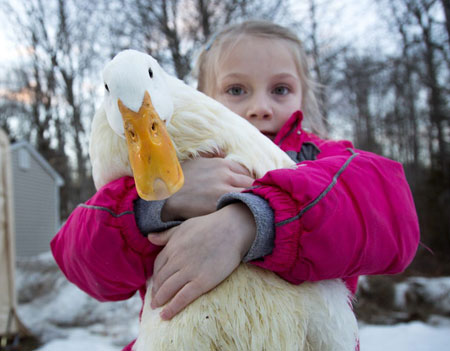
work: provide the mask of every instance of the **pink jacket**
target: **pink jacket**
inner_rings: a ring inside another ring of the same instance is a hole
[[[262,178],[257,180],[249,191],[266,199],[274,211],[276,230],[274,252],[260,260],[254,261],[255,265],[274,271],[287,281],[297,284],[302,282],[338,278],[343,278],[352,292],[355,293],[358,276],[372,274],[394,274],[403,271],[415,256],[419,238],[418,221],[411,193],[400,164],[372,153],[354,149],[349,141],[326,141],[301,129],[302,112],[296,112],[285,124],[275,140],[280,147],[291,155],[302,157],[306,144],[315,156],[316,160],[299,162],[296,169],[282,169],[269,172]],[[56,261],[68,279],[90,295],[101,301],[113,301],[127,299],[138,290],[143,297],[147,280],[152,274],[153,263],[160,249],[149,242],[140,232],[136,224],[133,209],[133,202],[138,196],[132,178],[126,177],[107,184],[84,204],[78,206],[52,241],[51,246]]]

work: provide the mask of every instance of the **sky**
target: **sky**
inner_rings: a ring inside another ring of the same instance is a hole
[[[14,49],[13,50],[13,45],[11,41],[9,40],[8,39],[5,31],[4,28],[0,28],[0,64],[3,64],[8,62],[13,58],[12,53]]]
[[[362,48],[367,48],[368,45],[374,45],[386,38],[384,29],[386,25],[384,21],[379,14],[379,8],[377,1],[369,0],[316,0],[318,4],[318,8],[317,12],[320,23],[321,36],[325,37],[329,36],[332,39],[337,37],[351,42]],[[8,34],[8,24],[3,20],[0,21],[0,65],[17,58],[17,53],[14,53],[14,44],[12,43]],[[291,0],[292,15],[300,20],[304,20],[304,16],[308,13],[308,1]]]
[[[14,43],[11,39],[11,29],[4,17],[3,13],[0,9],[0,67],[14,59],[15,55]],[[10,0],[13,1],[17,0]]]
[[[377,46],[382,45],[385,47],[392,44],[392,34],[388,34],[386,19],[382,17],[380,1],[368,0],[316,0],[317,4],[317,16],[319,23],[319,31],[322,38],[328,38],[333,41],[337,39],[350,43],[363,50],[374,50]],[[291,0],[292,4],[293,12],[303,16],[308,13],[309,1],[301,1]],[[305,20],[309,20],[306,16]]]

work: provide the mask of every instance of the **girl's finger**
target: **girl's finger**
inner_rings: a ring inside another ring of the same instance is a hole
[[[199,157],[208,158],[223,158],[226,156],[224,152],[221,150],[214,150],[216,151],[206,152],[199,152],[198,155]]]
[[[188,283],[188,281],[183,273],[177,270],[175,273],[166,279],[155,293],[154,297],[152,298],[151,307],[154,308],[164,305],[168,301],[181,289]]]
[[[147,237],[149,241],[155,245],[162,246],[166,245],[173,233],[173,230],[175,227],[159,233],[149,233]]]
[[[247,168],[240,164],[234,161],[227,159],[224,160],[227,162],[229,169],[236,173],[241,174],[248,176],[251,176],[251,174]]]
[[[254,179],[246,175],[238,174],[234,174],[230,185],[241,188],[248,188],[252,186],[254,181]]]
[[[178,264],[174,264],[171,260],[167,260],[165,264],[161,267],[157,273],[153,275],[152,297],[153,296],[157,297],[156,296],[161,287],[173,276],[177,274],[177,272],[181,270],[183,266],[181,266]]]
[[[234,193],[239,193],[244,192],[242,191],[249,189],[247,188],[241,188],[236,187],[232,188],[229,192]]]
[[[195,280],[189,282],[180,289],[169,303],[164,308],[160,315],[163,320],[169,320],[183,309],[192,302],[204,293],[199,284],[198,285]]]
[[[152,296],[154,296],[154,294],[159,286],[155,280],[158,275],[158,272],[166,265],[168,261],[168,257],[164,248],[157,256],[154,263],[153,268],[152,278],[153,282],[152,287]]]

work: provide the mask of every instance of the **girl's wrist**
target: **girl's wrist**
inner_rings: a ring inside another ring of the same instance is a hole
[[[176,206],[176,202],[173,197],[171,197],[167,198],[163,207],[162,206],[161,215],[161,220],[164,222],[179,220],[184,220],[181,215],[179,210],[177,210]]]
[[[229,234],[235,235],[236,243],[240,254],[241,260],[249,250],[256,236],[256,224],[253,215],[248,206],[241,202],[237,202],[228,205],[217,211],[216,214],[220,216],[220,218],[228,223],[229,227]]]

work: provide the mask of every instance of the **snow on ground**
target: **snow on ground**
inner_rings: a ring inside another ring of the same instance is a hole
[[[141,306],[141,300],[138,294],[127,300],[115,302],[100,302],[92,298],[72,284],[68,282],[59,270],[50,254],[44,254],[25,261],[18,261],[16,273],[16,279],[18,294],[18,315],[29,330],[46,345],[39,351],[62,351],[83,350],[83,346],[91,346],[85,349],[95,351],[111,351],[120,350],[136,337],[138,330],[138,318]]]
[[[419,322],[413,322],[405,324],[401,324],[390,326],[378,326],[368,325],[362,326],[360,330],[361,344],[361,351],[436,351],[444,351],[449,350],[450,340],[450,326],[435,327]],[[103,337],[94,335],[82,329],[73,328],[66,339],[57,339],[53,340],[36,351],[79,351],[84,349],[92,351],[120,351],[122,347],[114,346],[112,339],[103,335]]]
[[[138,334],[138,316],[142,301],[137,295],[125,301],[100,303],[87,295],[68,282],[56,266],[50,253],[23,262],[19,261],[16,277],[19,300],[18,313],[24,323],[44,343],[37,351],[119,351]],[[361,351],[441,351],[450,350],[450,320],[449,316],[450,278],[438,278],[434,279],[412,278],[410,285],[398,285],[396,299],[398,305],[405,305],[408,299],[406,296],[413,286],[419,289],[422,299],[433,299],[445,313],[441,315],[434,315],[425,323],[416,321],[408,323],[389,325],[369,325],[361,323],[360,328]]]
[[[450,326],[433,326],[420,322],[415,321],[410,323],[400,324],[389,326],[380,326],[368,325],[360,327],[360,335],[361,351],[432,351],[445,351],[450,349]]]
[[[73,328],[70,332],[67,338],[61,339],[56,339],[51,341],[40,348],[36,351],[79,351],[83,350],[96,351],[121,351],[122,348],[118,346],[114,346],[112,341],[110,337],[104,336],[99,336],[93,335],[88,332],[84,329]]]

